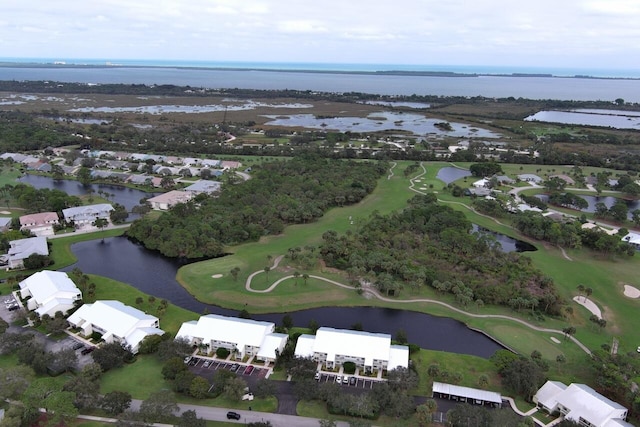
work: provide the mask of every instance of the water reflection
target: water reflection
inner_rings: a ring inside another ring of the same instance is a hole
[[[389,111],[372,113],[365,117],[317,117],[311,114],[280,115],[282,116],[268,115],[264,116],[271,119],[266,125],[277,126],[303,127],[308,128],[330,130],[342,132],[346,131],[363,133],[389,130],[409,132],[417,136],[422,136],[429,134],[447,135],[453,137],[467,137],[500,138],[500,134],[484,129],[469,126],[460,123],[450,122],[451,131],[442,130],[434,125],[443,120],[426,118],[424,115]]]
[[[471,172],[468,170],[462,169],[455,167],[444,167],[439,170],[436,176],[436,178],[448,184],[457,180],[461,178],[471,176]]]
[[[394,334],[401,329],[406,331],[409,341],[427,349],[474,355],[487,358],[502,347],[483,334],[470,330],[462,323],[452,319],[433,316],[416,312],[374,307],[326,307],[299,311],[291,313],[294,323],[299,326],[307,326],[312,319],[324,326],[339,328],[348,328],[359,322],[367,331]],[[64,269],[69,271],[77,267],[85,273],[96,274],[127,283],[144,292],[170,301],[174,304],[197,313],[213,313],[234,316],[239,312],[199,302],[177,283],[175,277],[180,264],[164,257],[130,241],[124,237],[106,238],[103,243],[99,240],[88,241],[74,244],[71,249],[78,259],[77,263]],[[252,315],[253,319],[282,323],[283,314],[274,314]]]

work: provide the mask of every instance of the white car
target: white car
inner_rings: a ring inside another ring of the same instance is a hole
[[[335,382],[340,384],[342,381],[342,377],[341,375],[337,375],[336,378]]]
[[[254,400],[254,395],[251,393],[247,393],[242,396],[242,400],[245,401],[247,400],[250,401]]]

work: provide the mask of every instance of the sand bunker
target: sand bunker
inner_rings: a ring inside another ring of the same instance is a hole
[[[560,340],[558,340],[558,339],[554,337],[550,337],[551,341],[557,344],[561,343],[560,342]]]
[[[600,319],[602,318],[601,311],[594,302],[582,296],[577,296],[573,298],[573,300],[580,305],[588,309],[591,313],[595,315]]]
[[[222,274],[215,274],[211,276],[211,277],[215,279],[220,278],[224,277],[223,276]]]
[[[624,285],[624,295],[629,298],[640,298],[640,290],[632,286],[628,285]]]
[[[7,215],[11,214],[11,212],[7,211],[0,211],[0,214]]]

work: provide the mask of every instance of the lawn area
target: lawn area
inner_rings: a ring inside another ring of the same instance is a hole
[[[15,185],[17,180],[22,174],[19,167],[21,165],[9,165],[3,164],[0,168],[0,187],[4,187],[6,185]],[[4,203],[4,200],[0,201]]]

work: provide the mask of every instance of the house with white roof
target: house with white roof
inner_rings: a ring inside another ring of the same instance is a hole
[[[516,177],[521,181],[530,182],[531,182],[535,184],[540,184],[544,181],[543,180],[540,176],[533,174],[521,174]]]
[[[640,233],[631,232],[630,233],[623,237],[622,240],[630,244],[636,248],[636,249],[640,249]]]
[[[577,384],[573,383],[568,386],[561,382],[555,381],[547,381],[537,392],[533,398],[534,403],[540,408],[551,414],[558,414],[569,420],[576,422],[583,426],[594,427],[632,427],[625,420],[628,414],[627,408],[601,395],[590,387],[583,384]]]
[[[85,225],[91,225],[96,219],[100,218],[108,220],[110,219],[110,214],[114,209],[111,204],[93,204],[95,205],[90,205],[68,208],[62,211],[64,217],[67,222],[73,221],[76,227],[81,227]]]
[[[311,358],[326,365],[329,370],[348,362],[352,362],[368,371],[375,369],[382,370],[392,370],[399,367],[408,368],[409,352],[408,346],[391,345],[391,335],[387,334],[337,329],[326,327],[320,327],[315,336],[303,334],[298,339],[295,351],[296,357]]]
[[[67,273],[55,271],[45,270],[35,273],[19,283],[21,299],[26,299],[25,304],[28,310],[34,311],[40,316],[46,314],[53,317],[56,312],[60,311],[65,314],[74,307],[77,302],[82,300],[82,294],[73,281],[68,277]]]
[[[152,335],[163,335],[164,331],[159,328],[159,319],[153,316],[114,300],[99,300],[92,304],[84,304],[66,320],[73,326],[80,329],[83,336],[87,337],[96,332],[102,335],[102,339],[107,343],[116,342],[129,346],[134,354],[138,352],[140,344],[145,337]]]
[[[150,198],[147,200],[153,210],[167,210],[179,203],[185,203],[193,198],[193,193],[188,192],[186,191],[175,190]]]
[[[42,236],[38,237],[35,237],[11,241],[9,242],[10,246],[9,250],[4,260],[6,262],[9,269],[18,269],[24,267],[24,260],[30,256],[36,254],[45,256],[49,255],[49,251],[46,237]]]
[[[175,338],[184,338],[194,345],[201,345],[207,348],[209,353],[213,353],[219,348],[225,348],[234,353],[237,359],[254,356],[259,359],[267,361],[274,361],[278,352],[282,351],[287,341],[288,335],[275,333],[275,323],[260,321],[211,314],[202,316],[196,321],[190,321],[183,323]]]
[[[18,217],[21,225],[21,230],[29,230],[34,236],[49,236],[54,235],[54,225],[58,224],[58,214],[55,212],[43,212],[39,213],[25,215]]]
[[[183,189],[186,191],[191,192],[197,194],[205,193],[210,194],[220,191],[221,187],[221,183],[217,181],[205,180],[199,180]]]

